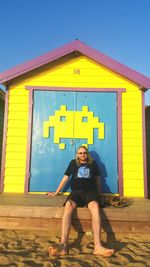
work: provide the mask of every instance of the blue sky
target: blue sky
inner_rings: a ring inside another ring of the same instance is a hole
[[[63,45],[77,38],[86,43],[90,46],[149,77],[150,77],[150,0],[0,0],[0,73],[12,67],[34,58]],[[146,95],[146,104],[150,104],[150,91]]]

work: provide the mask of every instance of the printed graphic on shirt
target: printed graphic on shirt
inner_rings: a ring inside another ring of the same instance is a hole
[[[77,177],[80,178],[91,178],[90,171],[90,169],[85,166],[83,166],[79,168],[78,171]]]

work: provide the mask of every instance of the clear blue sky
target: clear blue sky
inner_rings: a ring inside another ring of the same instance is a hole
[[[12,67],[41,55],[65,44],[77,38],[86,43],[90,46],[149,77],[150,77],[150,0],[0,0],[0,73]],[[146,93],[146,104],[150,104],[150,93]]]

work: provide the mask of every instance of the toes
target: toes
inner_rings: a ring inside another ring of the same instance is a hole
[[[56,256],[60,256],[68,254],[67,253],[67,249],[61,244],[62,245],[50,246],[48,247],[48,251],[50,255]]]
[[[98,249],[94,250],[93,254],[98,256],[99,254],[99,256],[108,257],[112,256],[114,253],[114,249]]]

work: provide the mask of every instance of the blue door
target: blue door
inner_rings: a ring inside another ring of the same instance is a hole
[[[50,116],[54,115],[56,111],[60,109],[60,105],[66,105],[70,110],[74,109],[75,98],[75,94],[72,92],[59,92],[39,91],[35,91],[34,94],[33,120],[32,140],[31,157],[30,180],[30,185],[29,192],[36,192],[55,191],[55,190],[61,179],[65,169],[68,163],[68,159],[74,158],[74,147],[70,144],[70,140],[68,139],[65,140],[67,149],[59,149],[59,145],[54,143],[55,128],[51,127],[49,131],[50,138],[43,138],[43,129],[44,121],[47,121]]]
[[[32,136],[31,158],[29,192],[36,192],[55,191],[59,183],[70,160],[75,158],[75,152],[79,145],[86,144],[90,153],[97,162],[101,171],[103,192],[118,193],[117,166],[117,131],[116,127],[117,123],[116,104],[116,93],[88,92],[45,91],[34,91],[33,123]],[[70,188],[65,188],[66,192]]]
[[[80,110],[82,106],[89,105],[89,110],[94,113],[95,117],[98,117],[99,121],[100,122],[104,123],[104,136],[102,140],[98,138],[99,133],[97,128],[93,128],[93,133],[94,137],[93,144],[89,145],[88,149],[93,158],[95,159],[99,166],[101,173],[102,188],[104,193],[118,193],[118,177],[117,154],[117,127],[116,129],[117,121],[117,114],[116,107],[117,109],[116,101],[117,101],[116,97],[116,93],[91,92],[85,93],[81,92],[77,94],[77,110]],[[77,147],[82,144],[82,140],[77,140]]]

